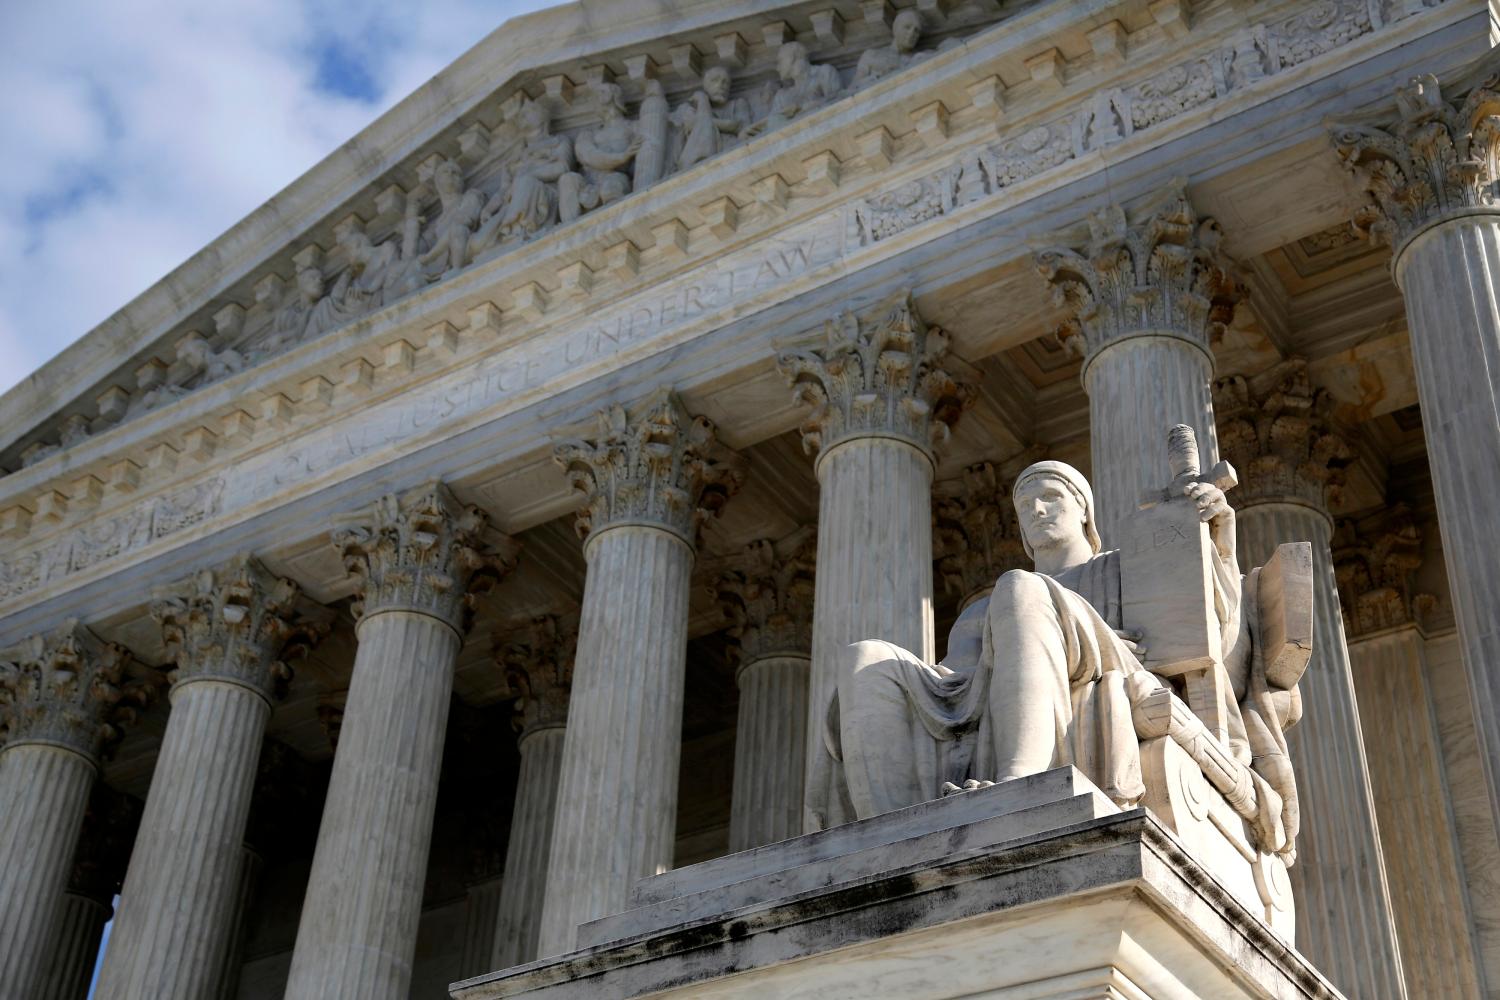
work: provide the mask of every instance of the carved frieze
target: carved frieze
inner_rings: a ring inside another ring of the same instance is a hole
[[[171,363],[154,360],[139,369],[133,393],[115,387],[99,396],[97,417],[74,416],[52,439],[29,447],[21,464],[33,464],[119,421],[147,412],[301,342],[328,332],[592,210],[705,160],[958,43],[954,25],[969,33],[988,25],[995,15],[944,14],[948,38],[936,49],[922,49],[922,15],[910,8],[896,16],[889,39],[867,42],[848,81],[835,67],[812,58],[806,42],[775,32],[776,83],[760,87],[745,70],[742,46],[703,70],[690,58],[672,79],[681,103],[648,73],[627,91],[596,73],[585,87],[551,87],[538,99],[511,88],[498,105],[498,124],[470,123],[451,150],[427,153],[420,163],[402,166],[419,181],[412,187],[372,180],[373,201],[334,225],[335,247],[326,254],[315,243],[291,250],[254,283],[254,301],[214,303],[212,332],[174,331]],[[1215,49],[1130,87],[1094,92],[1069,114],[1044,123],[1026,122],[1020,132],[987,147],[974,163],[951,169],[890,196],[877,196],[862,211],[869,225],[851,224],[865,242],[878,242],[984,193],[988,195],[1222,96],[1338,48],[1414,11],[1412,0],[1323,0],[1276,21],[1258,24]],[[961,197],[935,200],[934,192],[950,188],[962,178]],[[840,42],[839,32],[818,30],[819,42]],[[554,119],[565,119],[568,127],[554,134]],[[579,124],[580,110],[594,120]]]
[[[730,623],[729,634],[738,639],[741,667],[775,655],[809,656],[811,651],[813,598],[817,544],[813,529],[804,529],[777,543],[765,538],[748,544],[737,565],[720,575],[714,589],[720,605]]]
[[[908,292],[859,317],[848,311],[825,323],[823,347],[779,354],[776,364],[792,386],[797,400],[811,406],[813,411],[801,427],[804,448],[811,454],[821,454],[844,440],[873,434],[903,438],[930,455],[941,446],[972,396],[972,386],[959,382],[949,370],[962,363],[948,357],[949,339],[941,329],[923,322]]]
[[[35,549],[0,558],[0,601],[21,595],[69,574],[75,573],[190,527],[218,513],[224,482],[221,477],[215,477],[139,503],[119,513],[84,525],[67,535]]]
[[[515,699],[513,724],[521,740],[540,729],[565,726],[577,643],[577,620],[556,615],[540,615],[496,643],[494,652],[496,664],[503,672],[506,682],[507,696]]]
[[[9,662],[0,662],[0,718],[3,722],[4,747],[28,743],[43,743],[67,747],[95,761],[123,736],[123,727],[134,721],[137,708],[146,705],[160,687],[162,678],[153,671],[141,667],[136,676],[127,675],[133,661],[128,651],[118,644],[107,642],[74,620],[52,632],[30,636]]]
[[[1232,264],[1220,253],[1221,232],[1214,219],[1200,219],[1181,188],[1176,188],[1143,218],[1131,221],[1121,207],[1112,205],[1091,215],[1087,242],[1045,250],[1035,256],[1038,269],[1051,286],[1055,302],[1069,310],[1072,326],[1068,332],[1082,334],[1089,360],[1112,344],[1139,335],[1169,335],[1188,340],[1205,350],[1223,331],[1243,293]]]
[[[254,558],[243,554],[219,569],[203,570],[151,604],[151,615],[160,624],[168,653],[176,668],[169,677],[177,685],[196,679],[221,680],[246,686],[268,699],[282,695],[292,676],[291,663],[325,635],[330,622],[301,615],[296,609],[300,589],[292,581],[272,575]]]
[[[1213,394],[1220,452],[1238,470],[1239,486],[1228,495],[1235,508],[1271,501],[1303,503],[1326,514],[1340,500],[1345,468],[1354,458],[1351,448],[1331,418],[1334,401],[1325,390],[1312,387],[1305,359],[1293,357],[1255,376],[1230,375],[1215,380]]]
[[[387,610],[415,611],[435,616],[461,632],[471,623],[474,599],[514,568],[519,546],[512,538],[489,529],[487,515],[477,507],[459,503],[444,484],[433,482],[399,495],[384,494],[371,510],[343,518],[331,537],[347,571],[358,581],[358,597],[354,611],[358,619]]]
[[[1376,120],[1334,126],[1332,136],[1339,158],[1370,202],[1355,218],[1356,227],[1399,251],[1410,237],[1430,223],[1452,216],[1481,212],[1500,213],[1498,154],[1500,150],[1500,65],[1489,62],[1490,74],[1464,92],[1462,84],[1453,88],[1464,96],[1446,97],[1437,79],[1430,75],[1415,78],[1397,90],[1394,115],[1385,113]]]
[[[663,390],[652,396],[639,419],[631,419],[623,407],[616,405],[598,414],[596,436],[562,442],[553,450],[556,463],[563,468],[572,487],[586,499],[574,523],[581,538],[619,525],[641,524],[664,528],[696,547],[700,527],[739,489],[744,476],[739,457],[715,444],[714,424],[706,418],[690,416],[674,393]]]

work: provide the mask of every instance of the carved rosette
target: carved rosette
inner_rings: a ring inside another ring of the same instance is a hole
[[[778,355],[777,366],[791,383],[797,402],[812,405],[813,411],[800,428],[806,452],[821,456],[843,441],[872,435],[904,439],[931,457],[946,441],[951,429],[974,394],[971,386],[959,382],[949,370],[949,339],[941,329],[922,320],[908,292],[865,317],[848,311],[825,323],[825,343],[821,349],[788,351]]]
[[[540,729],[565,726],[578,638],[577,618],[566,620],[551,614],[538,616],[497,643],[494,652],[496,664],[503,672],[507,687],[507,696],[515,698],[513,725],[522,740]]]
[[[575,527],[581,537],[596,536],[610,527],[644,524],[671,532],[695,548],[700,528],[739,488],[744,477],[738,456],[716,446],[714,424],[706,418],[690,416],[674,393],[662,390],[652,397],[640,419],[630,419],[623,407],[613,406],[597,415],[598,433],[594,438],[567,440],[555,446],[554,460],[563,468],[572,487],[587,500],[578,513]]]
[[[714,587],[720,606],[731,623],[729,634],[738,639],[741,667],[772,656],[809,656],[812,644],[812,620],[816,555],[816,535],[807,528],[776,544],[769,540],[752,541],[746,548],[739,566],[722,574]]]
[[[489,530],[487,515],[477,507],[459,503],[444,484],[432,482],[403,494],[385,494],[368,513],[352,516],[331,534],[346,569],[358,579],[359,598],[354,610],[357,619],[385,611],[409,611],[433,615],[463,633],[471,622],[475,598],[514,568],[519,545],[508,536]]]
[[[295,606],[300,591],[293,581],[273,576],[254,558],[242,554],[220,569],[202,571],[179,587],[179,592],[155,601],[150,611],[162,629],[164,641],[176,669],[168,676],[177,685],[204,678],[236,683],[256,691],[269,700],[282,695],[292,676],[290,662],[307,651],[328,632],[328,625],[299,615]]]
[[[110,788],[101,781],[96,783],[90,795],[68,883],[68,891],[86,896],[108,906],[121,888],[143,810],[143,802]]]
[[[1330,133],[1340,160],[1370,201],[1355,218],[1355,227],[1376,240],[1388,243],[1398,252],[1414,234],[1431,224],[1452,217],[1482,213],[1500,213],[1500,168],[1496,168],[1500,145],[1500,76],[1492,71],[1458,100],[1446,100],[1435,76],[1418,76],[1396,90],[1394,113],[1385,110],[1376,120],[1335,125]]]
[[[139,679],[126,677],[131,656],[123,646],[105,641],[74,620],[53,632],[28,637],[14,662],[0,662],[0,708],[5,748],[28,744],[47,744],[65,747],[95,761],[123,736],[123,727],[134,721],[137,708],[147,705],[161,678],[149,674]]]
[[[1421,532],[1407,506],[1398,503],[1374,516],[1358,522],[1348,519],[1339,521],[1333,543],[1333,560],[1346,634],[1351,638],[1391,628],[1422,624],[1437,604],[1434,595],[1414,592],[1414,577],[1423,560]]]
[[[1302,503],[1328,515],[1330,507],[1338,503],[1344,479],[1343,469],[1354,459],[1352,449],[1331,420],[1332,400],[1327,391],[1312,387],[1305,360],[1293,357],[1253,377],[1236,375],[1219,378],[1214,382],[1214,405],[1217,416],[1220,452],[1238,472],[1240,483],[1227,497],[1236,509],[1266,502]]]
[[[1043,250],[1035,255],[1036,266],[1051,286],[1055,303],[1066,308],[1071,318],[1062,331],[1066,338],[1081,333],[1084,343],[1085,369],[1107,346],[1139,335],[1171,336],[1186,340],[1208,353],[1212,343],[1221,337],[1244,293],[1233,264],[1221,252],[1222,233],[1216,221],[1198,217],[1182,188],[1175,189],[1144,218],[1130,223],[1122,207],[1111,205],[1092,214],[1088,221],[1090,236],[1086,242]]]
[[[934,544],[938,573],[947,592],[960,598],[962,608],[992,588],[999,576],[1013,569],[1031,568],[1031,560],[1025,552],[1014,506],[1010,496],[1010,476],[1002,477],[993,464],[982,461],[966,468],[961,479],[938,484],[934,504]]]

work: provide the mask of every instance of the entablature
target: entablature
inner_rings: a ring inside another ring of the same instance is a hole
[[[768,340],[785,340],[816,324],[787,325],[786,302],[856,272],[880,269],[935,236],[989,218],[1288,91],[1354,60],[1348,45],[1370,55],[1472,14],[1456,1],[1402,24],[1378,26],[1362,0],[1325,4],[1339,16],[1317,27],[1302,4],[1260,4],[1248,16],[1231,5],[1204,5],[1182,42],[1159,26],[1142,29],[1126,61],[1112,68],[1088,54],[1058,84],[1034,79],[994,92],[1005,62],[1045,41],[1061,41],[1137,4],[1050,4],[883,80],[758,139],[420,290],[0,480],[0,525],[29,544],[0,562],[0,609],[113,572],[114,567],[341,483],[377,477],[399,456],[430,468],[434,447],[450,441],[449,476],[546,451],[551,425],[566,421],[565,406],[636,394],[619,372],[676,381],[668,366],[686,346],[734,323],[761,325],[760,339],[723,337],[696,356],[698,385],[757,370],[770,379]],[[1288,64],[1252,80],[1235,77],[1239,38],[1245,32],[1315,39],[1288,49]],[[784,430],[795,420],[789,397],[781,408],[763,406],[722,424],[727,437],[753,441]],[[1136,99],[1172,81],[1195,79],[1193,66],[1206,70],[1211,85],[1138,120]],[[509,447],[479,455],[464,451],[470,431],[512,420]],[[559,513],[552,495],[521,502],[512,494],[507,512],[519,528]],[[1021,323],[960,347],[976,358],[1041,332]],[[517,415],[546,411],[546,426],[515,426]],[[1024,242],[1014,240],[1012,259],[1028,253]]]

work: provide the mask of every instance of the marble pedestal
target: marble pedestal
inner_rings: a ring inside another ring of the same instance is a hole
[[[660,997],[735,998],[778,996],[890,998],[1022,997],[1287,998],[1340,996],[1325,979],[1191,858],[1180,841],[1145,810],[1120,811],[1073,768],[1065,768],[933,802],[641,880],[632,893],[630,909],[581,926],[578,951],[455,984],[451,996],[464,1000]]]

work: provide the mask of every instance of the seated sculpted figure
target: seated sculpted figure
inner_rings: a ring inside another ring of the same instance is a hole
[[[780,127],[799,115],[809,112],[840,97],[843,87],[837,69],[829,65],[812,63],[806,48],[801,42],[792,41],[783,44],[778,51],[778,65],[779,86],[770,98],[769,113],[763,120],[748,127],[743,134],[747,136],[760,134]]]
[[[892,23],[892,41],[890,45],[866,50],[861,56],[854,74],[852,85],[858,88],[905,68],[921,56],[916,51],[923,27],[920,11],[909,8],[897,15]]]
[[[625,116],[623,93],[617,84],[602,82],[593,84],[596,107],[600,116],[600,125],[579,134],[574,142],[574,155],[584,171],[565,173],[558,181],[560,221],[570,222],[583,212],[616,201],[631,191],[631,177],[624,172],[642,146],[642,136]]]
[[[1003,782],[1071,763],[1121,806],[1133,806],[1145,796],[1134,708],[1170,684],[1147,670],[1141,635],[1122,626],[1121,552],[1101,552],[1090,485],[1075,468],[1047,460],[1030,466],[1016,480],[1012,494],[1025,546],[1036,568],[1001,575],[989,596],[968,606],[952,627],[947,658],[935,666],[886,641],[860,641],[843,649],[832,705],[817,707],[826,724],[809,778],[809,829],[826,828],[979,786]],[[1294,683],[1269,698],[1263,670],[1254,666],[1242,595],[1254,591],[1238,574],[1234,546],[1234,514],[1219,486],[1190,480],[1179,493],[1209,528],[1215,608],[1226,692],[1227,752],[1236,767],[1251,768],[1282,801],[1265,824],[1285,829],[1264,839],[1290,863],[1297,822],[1296,795],[1281,733],[1301,713]]]

